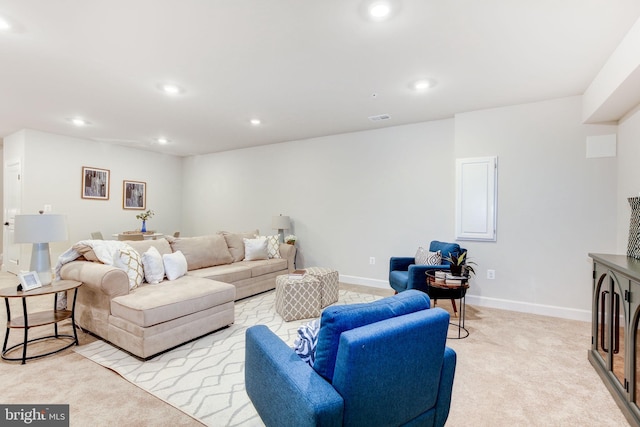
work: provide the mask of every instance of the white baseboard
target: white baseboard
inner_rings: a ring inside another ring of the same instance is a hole
[[[340,274],[339,277],[339,281],[344,283],[357,285],[370,286],[370,287],[386,289],[390,288],[389,282],[385,280],[380,280],[360,277],[354,276],[347,276]]]
[[[520,312],[548,316],[580,321],[591,322],[592,315],[590,310],[583,310],[564,307],[546,305],[527,302],[516,301],[494,298],[478,296],[467,293],[466,300],[467,304]],[[390,287],[388,281],[352,276],[340,275],[340,281],[344,283],[367,286],[386,289]]]

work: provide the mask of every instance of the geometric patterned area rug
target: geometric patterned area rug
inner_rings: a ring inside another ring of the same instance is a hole
[[[73,349],[77,353],[117,373],[130,382],[209,426],[264,426],[245,392],[244,375],[245,329],[258,324],[266,325],[292,347],[299,327],[311,319],[286,322],[275,311],[275,291],[270,291],[236,302],[235,307],[235,323],[229,327],[191,342],[144,362],[100,340]],[[341,290],[337,304],[371,302],[382,297]]]

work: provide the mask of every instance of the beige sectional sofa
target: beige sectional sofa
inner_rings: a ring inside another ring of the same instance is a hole
[[[171,254],[179,250],[183,253],[187,261],[187,274],[175,280],[164,280],[157,284],[144,283],[130,290],[130,279],[125,270],[99,262],[91,248],[84,245],[75,245],[74,248],[82,257],[64,264],[59,270],[60,278],[80,281],[84,283],[78,290],[75,318],[79,326],[106,340],[138,357],[145,359],[196,338],[227,326],[234,322],[234,301],[252,295],[275,288],[275,277],[293,270],[296,250],[292,245],[282,244],[279,248],[279,258],[273,258],[250,261],[244,259],[243,237],[252,238],[254,233],[233,233],[221,232],[216,235],[126,242],[141,255],[153,245],[161,254]]]

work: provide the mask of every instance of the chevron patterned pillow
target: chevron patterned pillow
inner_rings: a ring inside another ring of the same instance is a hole
[[[415,256],[415,265],[441,265],[441,261],[442,257],[441,255],[441,251],[431,252],[426,249],[422,247],[419,247]]]
[[[298,330],[298,336],[294,343],[294,349],[300,358],[311,366],[313,366],[315,359],[315,351],[318,337],[318,333],[320,329],[320,319],[315,319],[308,323],[299,327]]]

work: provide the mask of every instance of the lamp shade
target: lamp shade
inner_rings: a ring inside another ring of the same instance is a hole
[[[68,240],[67,223],[66,215],[50,214],[29,214],[25,215],[15,215],[14,243],[44,243]]]
[[[289,216],[286,216],[280,215],[278,216],[273,216],[272,221],[272,228],[275,229],[282,230],[291,228],[290,227],[290,220]]]

